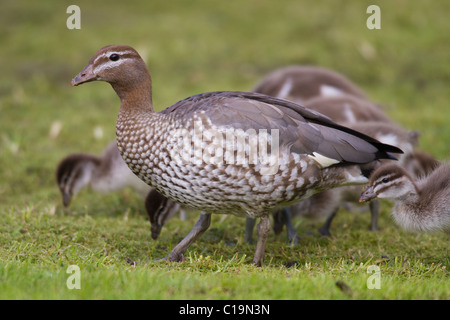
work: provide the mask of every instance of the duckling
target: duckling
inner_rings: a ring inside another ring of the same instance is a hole
[[[370,122],[375,121],[392,123],[391,119],[388,117],[378,105],[368,100],[349,94],[344,94],[337,96],[320,96],[309,99],[302,104],[306,107],[328,116],[334,121],[341,124],[349,124],[361,122]],[[293,101],[296,102],[295,98]]]
[[[414,149],[410,154],[403,157],[403,167],[416,179],[421,178],[426,176],[436,169],[441,163],[431,155],[427,153],[420,150]]]
[[[369,201],[376,198],[381,198],[388,199],[394,202],[392,214],[397,224],[402,228],[409,231],[422,232],[435,232],[440,231],[450,234],[450,163],[444,163],[439,166],[429,175],[417,181],[403,168],[395,164],[387,164],[380,167],[372,174],[368,186],[363,192],[360,197],[361,202]]]
[[[153,188],[147,195],[145,201],[145,205],[146,209],[151,225],[151,236],[155,241],[158,237],[164,224],[177,212],[181,210],[181,206],[177,203],[173,201],[162,195]]]
[[[138,193],[143,199],[150,190],[150,187],[135,176],[122,159],[118,150],[115,142],[108,145],[100,157],[88,154],[81,153],[73,154],[67,156],[61,160],[57,167],[56,174],[57,183],[62,196],[63,206],[68,207],[72,199],[83,187],[90,186],[94,191],[105,193],[117,191],[130,187]]]
[[[276,97],[294,101],[300,104],[311,98],[321,96],[326,96],[330,97],[339,96],[345,94],[349,94],[363,99],[367,99],[366,94],[346,77],[338,72],[325,68],[313,66],[301,66],[293,65],[274,70],[265,77],[254,87],[252,91]]]

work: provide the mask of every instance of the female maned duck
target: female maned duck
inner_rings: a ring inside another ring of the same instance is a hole
[[[152,103],[152,86],[150,74],[144,61],[132,47],[121,45],[109,45],[97,51],[86,66],[72,81],[73,86],[96,80],[105,81],[111,84],[121,101],[116,127],[118,148],[124,160],[137,176],[165,196],[179,203],[202,211],[200,217],[189,234],[173,248],[168,258],[171,261],[181,261],[187,248],[209,227],[212,213],[231,214],[261,218],[258,227],[258,237],[253,263],[258,266],[262,265],[270,224],[269,215],[276,209],[302,200],[316,192],[341,185],[363,183],[367,181],[357,164],[364,164],[382,158],[392,158],[389,152],[400,153],[398,148],[383,144],[372,138],[332,122],[329,118],[291,102],[256,93],[240,92],[212,92],[195,95],[185,99],[158,113],[154,111]],[[255,146],[259,146],[257,157]]]
[[[393,216],[396,222],[403,228],[411,231],[426,232],[443,231],[450,234],[450,163],[446,163],[438,167],[429,175],[417,181],[415,181],[406,170],[399,166],[394,164],[386,164],[377,169],[372,175],[368,186],[360,197],[360,201],[369,201],[377,197],[389,199],[394,201]]]

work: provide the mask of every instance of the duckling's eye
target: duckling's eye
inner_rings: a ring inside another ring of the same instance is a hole
[[[120,56],[119,55],[114,53],[115,54],[111,54],[109,57],[110,60],[115,61],[119,60]]]
[[[389,182],[389,178],[384,178],[383,177],[382,182],[385,183]]]

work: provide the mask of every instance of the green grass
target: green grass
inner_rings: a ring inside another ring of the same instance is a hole
[[[172,263],[157,260],[163,258],[195,221],[195,216],[184,224],[176,218],[170,221],[157,242],[150,240],[148,225],[143,223],[142,215],[130,213],[120,217],[101,213],[92,216],[88,211],[70,214],[62,214],[29,208],[20,212],[12,210],[6,215],[1,234],[1,244],[9,244],[1,250],[0,298],[93,299],[318,299],[397,299],[448,299],[448,257],[443,256],[442,248],[436,247],[436,243],[445,244],[448,240],[444,235],[421,236],[404,233],[389,225],[389,218],[382,219],[382,231],[374,233],[367,232],[368,214],[353,217],[343,213],[336,222],[337,226],[332,239],[324,239],[315,235],[305,236],[298,246],[290,246],[284,243],[284,237],[271,236],[264,268],[256,268],[251,263],[254,246],[243,243],[242,220],[232,217],[214,217],[211,229],[190,248],[183,263]],[[81,271],[81,290],[69,290],[65,284],[70,275],[66,273],[68,265],[77,264]],[[380,289],[369,290],[366,283],[370,276],[367,269],[374,264],[380,268]],[[350,287],[350,292],[343,292],[335,284],[341,280]],[[315,224],[299,226],[300,231],[314,230]],[[288,268],[288,262],[297,262]]]
[[[448,236],[441,234],[413,234],[402,231],[393,223],[388,202],[383,204],[379,233],[368,232],[369,214],[342,212],[335,220],[330,240],[307,234],[296,247],[285,244],[285,235],[270,236],[264,269],[251,266],[254,246],[243,242],[244,220],[236,217],[214,216],[210,229],[188,250],[183,263],[160,261],[189,231],[197,217],[192,213],[187,222],[174,218],[164,228],[158,241],[152,241],[141,200],[128,189],[118,194],[103,195],[82,191],[68,210],[62,207],[54,177],[55,168],[61,157],[74,152],[99,153],[113,139],[119,102],[111,88],[102,82],[71,89],[70,81],[84,66],[95,51],[106,44],[119,43],[133,45],[144,56],[152,73],[155,108],[160,110],[192,94],[216,90],[249,90],[267,73],[278,67],[293,64],[312,64],[332,68],[345,74],[366,91],[372,100],[390,106],[385,111],[404,128],[421,131],[420,148],[442,160],[449,160],[450,123],[448,83],[450,79],[448,1],[378,1],[381,11],[381,30],[367,30],[365,9],[373,2],[323,1],[192,1],[110,2],[102,4],[80,0],[82,30],[67,30],[66,25],[68,2],[6,0],[1,3],[0,18],[1,71],[0,91],[0,298],[5,299],[450,299]],[[81,290],[69,290],[66,285],[68,265],[79,265],[81,272]],[[380,290],[367,288],[370,265],[380,266]],[[316,230],[320,224],[296,219],[296,229],[302,234]],[[62,127],[58,135],[50,135],[51,127],[59,123]],[[351,289],[343,290],[335,284],[340,280]],[[102,138],[93,134],[97,127],[103,130]]]

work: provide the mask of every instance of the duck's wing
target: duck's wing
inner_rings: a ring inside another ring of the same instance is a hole
[[[262,129],[279,131],[279,147],[286,147],[293,153],[321,156],[333,159],[340,163],[367,163],[376,159],[393,158],[389,153],[403,153],[397,147],[384,144],[375,139],[346,127],[337,124],[327,117],[290,101],[256,93],[227,91],[200,94],[187,98],[164,110],[160,113],[166,114],[175,113],[176,117],[189,118],[195,114],[208,119],[212,125],[220,128],[246,131],[253,128],[257,133]]]

